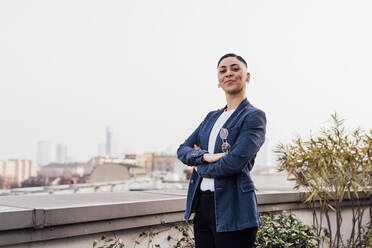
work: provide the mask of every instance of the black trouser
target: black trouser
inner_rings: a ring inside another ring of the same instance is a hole
[[[204,192],[200,191],[198,200],[195,211],[194,224],[195,246],[197,248],[249,248],[254,247],[257,231],[257,227],[249,228],[243,230],[227,232],[216,232],[216,223],[214,201],[214,193],[210,191]]]

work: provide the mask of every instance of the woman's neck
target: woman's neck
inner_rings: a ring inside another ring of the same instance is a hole
[[[242,101],[246,98],[245,91],[242,91],[237,94],[232,95],[228,94],[226,94],[227,109],[226,109],[227,111],[232,109],[236,109]]]

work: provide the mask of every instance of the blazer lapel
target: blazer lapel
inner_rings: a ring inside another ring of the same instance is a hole
[[[250,106],[250,104],[246,97],[239,105],[237,108],[225,123],[223,126],[225,128],[230,128],[234,126],[240,115],[249,104]]]
[[[223,127],[228,129],[234,126],[238,119],[238,118],[243,111],[244,111],[245,107],[249,105],[250,104],[246,97],[239,105],[237,108],[224,124]],[[222,152],[221,151],[221,149],[222,141],[218,134],[216,140],[214,149],[214,153]],[[209,134],[215,122],[220,115],[226,108],[227,107],[226,105],[214,120],[209,131]]]
[[[223,109],[219,109],[213,114],[206,124],[206,126],[205,131],[207,135],[203,136],[205,140],[204,141],[206,146],[206,150],[210,149],[209,148],[209,139],[211,131],[215,123],[218,118],[222,113],[225,110]]]

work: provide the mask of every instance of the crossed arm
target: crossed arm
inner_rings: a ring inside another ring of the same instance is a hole
[[[204,162],[211,163],[217,162],[219,160],[224,156],[227,154],[225,153],[215,153],[217,154],[204,153],[202,159]],[[194,147],[194,149],[199,150],[199,151],[202,150],[199,146],[195,144]],[[197,170],[197,166],[193,166],[194,169]]]
[[[207,151],[201,149],[197,144],[197,137],[200,126],[196,129],[192,135],[182,144],[178,150],[178,158],[184,163],[190,166],[197,166],[197,171],[200,176],[208,178],[219,178],[233,175],[239,173],[248,165],[248,169],[251,170],[252,166],[250,162],[256,155],[256,154],[264,142],[265,138],[266,122],[266,118],[264,112],[260,110],[257,110],[249,114],[244,121],[239,136],[231,148],[231,151],[227,154],[222,153],[214,154],[208,154]],[[193,163],[187,163],[189,162],[195,162]]]
[[[209,113],[207,116],[194,132],[189,136],[183,144],[181,144],[177,151],[178,158],[185,164],[189,166],[193,166],[195,169],[197,165],[199,165],[205,163],[212,163],[218,161],[224,154],[225,153],[211,154],[207,152],[209,151],[201,149],[198,144],[198,138],[200,128],[202,127],[204,123],[208,118]]]

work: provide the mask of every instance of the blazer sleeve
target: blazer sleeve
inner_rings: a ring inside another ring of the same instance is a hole
[[[209,113],[203,121],[191,135],[187,138],[183,144],[181,144],[177,151],[177,153],[178,159],[188,166],[193,166],[202,164],[204,162],[202,158],[203,158],[203,154],[207,153],[209,151],[203,150],[198,150],[194,149],[194,145],[201,145],[199,144],[198,143],[198,138],[199,132],[201,128],[207,119],[210,113]]]
[[[236,141],[232,146],[230,152],[215,163],[205,163],[198,166],[197,171],[201,177],[210,178],[218,178],[225,177],[240,173],[256,155],[265,140],[266,124],[266,117],[264,112],[257,109],[256,111],[246,117],[239,135]],[[251,170],[252,166],[247,169]]]

